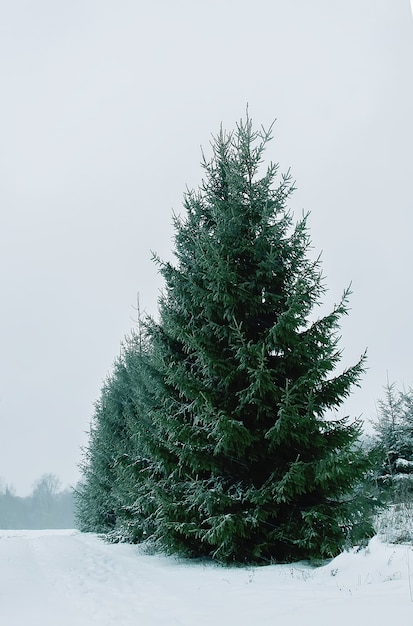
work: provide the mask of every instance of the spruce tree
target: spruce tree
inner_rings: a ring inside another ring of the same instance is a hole
[[[406,392],[397,389],[395,383],[388,383],[384,388],[384,398],[377,401],[378,410],[377,419],[373,424],[375,431],[372,448],[375,462],[374,478],[385,496],[394,501],[410,501],[413,491],[413,389],[409,388]]]
[[[279,176],[277,164],[263,168],[263,155],[272,131],[255,131],[249,117],[231,133],[222,132],[214,139],[212,160],[203,160],[205,177],[199,190],[185,193],[185,216],[174,218],[176,263],[158,262],[166,285],[159,303],[159,321],[148,320],[147,333],[151,347],[150,365],[147,369],[147,397],[141,396],[141,410],[155,435],[151,441],[149,472],[154,505],[150,514],[153,539],[166,550],[196,556],[206,555],[225,561],[263,561],[332,556],[342,548],[352,530],[364,520],[360,502],[353,491],[366,468],[366,460],[356,446],[361,424],[337,418],[335,411],[362,377],[365,354],[356,364],[337,373],[341,355],[338,332],[341,317],[347,313],[348,290],[329,314],[316,319],[316,310],[325,291],[319,260],[311,257],[306,214],[295,224],[287,205],[294,188],[290,174]],[[138,420],[135,425],[138,434],[142,426]]]
[[[123,415],[123,401],[125,394],[121,392],[120,378],[121,366],[118,361],[114,366],[114,371],[106,380],[102,388],[100,398],[95,404],[95,410],[89,434],[88,446],[84,453],[82,468],[83,478],[76,491],[77,511],[77,520],[78,526],[82,531],[109,532],[114,528],[116,521],[116,493],[114,488],[116,481],[117,466],[122,457],[125,443],[128,439],[125,435],[125,421]]]
[[[95,411],[90,430],[88,445],[84,451],[84,459],[81,467],[83,478],[76,491],[77,513],[77,523],[81,530],[105,533],[110,540],[135,542],[144,539],[149,533],[151,498],[147,496],[150,491],[146,484],[147,468],[150,462],[143,451],[148,434],[145,428],[146,421],[139,416],[139,397],[145,390],[142,373],[145,361],[145,348],[141,334],[132,333],[123,343],[120,357],[116,359],[111,373],[104,382],[100,397],[95,406]]]

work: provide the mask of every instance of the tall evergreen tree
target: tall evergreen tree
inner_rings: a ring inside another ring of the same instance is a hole
[[[264,151],[272,132],[254,131],[249,118],[229,134],[221,131],[213,144],[213,159],[203,162],[205,178],[199,190],[187,192],[184,203],[187,215],[175,218],[175,264],[158,261],[166,286],[160,301],[160,321],[148,321],[147,330],[151,345],[152,388],[141,408],[157,438],[151,452],[152,487],[156,505],[150,513],[154,539],[165,549],[193,555],[209,555],[225,561],[260,561],[335,555],[343,546],[351,529],[362,522],[361,504],[352,491],[366,468],[366,460],[355,446],[361,425],[334,417],[334,412],[361,378],[365,357],[340,373],[335,372],[341,357],[338,341],[339,320],[347,311],[348,289],[329,315],[315,319],[314,310],[325,291],[319,260],[311,258],[306,215],[295,226],[286,204],[294,189],[289,173],[278,179],[277,165],[271,164],[262,172]]]
[[[159,303],[159,320],[147,319],[144,332],[129,337],[97,404],[83,469],[84,481],[78,492],[78,512],[81,529],[109,532],[112,537],[136,542],[148,538],[167,551],[231,561],[267,561],[335,555],[355,529],[367,532],[362,501],[355,489],[368,464],[357,446],[360,424],[337,418],[335,412],[362,376],[365,355],[353,366],[337,374],[341,353],[337,343],[340,318],[347,313],[348,289],[329,315],[316,319],[315,313],[325,291],[319,259],[311,259],[306,215],[295,224],[286,204],[294,188],[289,174],[278,177],[278,168],[274,163],[263,169],[263,154],[272,132],[254,131],[249,118],[228,135],[222,131],[213,143],[213,159],[203,162],[205,178],[199,190],[186,193],[184,204],[187,215],[175,218],[175,264],[158,261],[166,286]]]

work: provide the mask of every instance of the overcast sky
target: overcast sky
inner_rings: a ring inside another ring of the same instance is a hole
[[[352,281],[351,312],[342,325],[343,367],[353,364],[367,346],[369,368],[361,386],[343,408],[341,413],[372,419],[387,376],[400,386],[413,384],[412,331],[413,65],[413,21],[409,0],[157,0],[148,2],[137,0],[18,0],[0,3],[0,177],[0,477],[24,496],[41,473],[54,472],[65,484],[77,482],[80,452],[100,388],[124,337],[132,327],[138,291],[142,308],[154,315],[161,282],[150,251],[170,259],[172,246],[172,211],[180,213],[185,186],[196,187],[201,181],[200,145],[208,152],[211,134],[218,131],[220,123],[231,130],[248,105],[255,124],[267,126],[276,118],[275,137],[266,154],[285,171],[290,167],[298,188],[290,205],[298,219],[303,209],[310,211],[310,234],[316,251],[322,253],[327,308],[339,299],[344,288]]]

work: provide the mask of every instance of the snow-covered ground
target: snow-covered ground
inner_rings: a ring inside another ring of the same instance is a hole
[[[254,568],[231,568],[198,562],[188,562],[167,557],[143,555],[138,547],[124,544],[106,544],[96,536],[71,530],[57,531],[4,531],[0,532],[0,624],[6,626],[176,626],[275,626],[355,626],[372,624],[376,626],[413,625],[413,550],[411,546],[387,545],[374,538],[366,549],[344,553],[322,567],[314,568],[302,563]]]

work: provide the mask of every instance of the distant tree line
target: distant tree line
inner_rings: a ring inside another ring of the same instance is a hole
[[[34,484],[32,493],[28,496],[22,497],[15,495],[12,488],[0,485],[0,529],[35,529],[58,528],[71,528],[75,527],[74,514],[74,497],[72,489],[61,489],[59,478],[52,474],[44,474]]]

